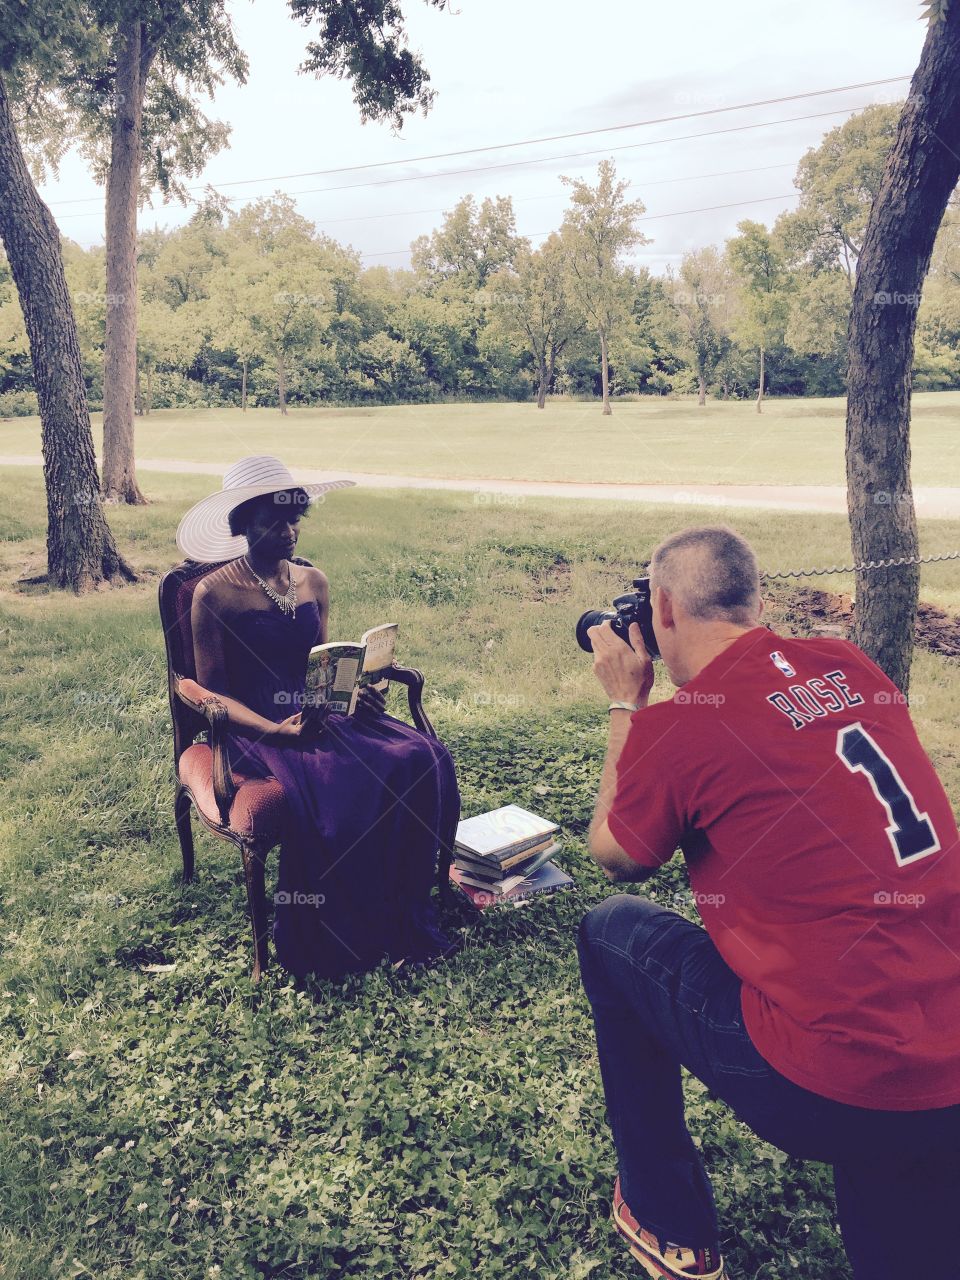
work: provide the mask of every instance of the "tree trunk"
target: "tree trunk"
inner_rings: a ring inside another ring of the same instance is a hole
[[[759,380],[758,394],[756,404],[758,414],[762,412],[762,406],[764,395],[765,371],[765,347],[761,344],[760,349]]]
[[[43,461],[47,503],[47,557],[49,582],[78,591],[117,577],[135,581],[135,575],[119,555],[102,507],[76,324],[65,277],[58,229],[50,212],[35,190],[15,130],[4,83],[0,76],[0,233],[18,293],[28,336],[41,421]]]
[[[847,385],[846,462],[852,549],[856,561],[916,556],[919,547],[910,475],[910,403],[917,308],[937,232],[948,201],[960,175],[960,4],[948,5],[945,17],[931,23],[871,212],[859,261],[848,333],[849,363]],[[906,694],[908,690],[919,583],[918,566],[860,572],[856,579],[855,641]]]
[[[548,372],[545,358],[541,356],[539,364],[539,379],[537,401],[537,407],[541,410],[545,408],[545,400],[547,391],[548,379]]]
[[[601,375],[602,397],[602,414],[608,416],[612,414],[609,396],[609,376],[606,331],[602,326],[599,331],[601,347]]]
[[[121,22],[115,39],[116,69],[111,157],[106,188],[106,317],[104,358],[103,491],[106,501],[138,504],[146,501],[137,484],[134,455],[134,404],[136,371],[137,301],[137,215],[141,162],[141,131],[144,84],[141,72],[141,26],[137,17]]]
[[[248,361],[243,358],[242,363],[241,407],[242,412],[247,412],[247,389],[248,367]]]
[[[548,362],[547,385],[547,389],[548,393],[554,390],[556,362],[559,355],[565,345],[564,341],[555,346],[551,345]]]
[[[699,385],[698,404],[700,407],[704,407],[706,403],[706,381],[702,371],[699,375]]]
[[[280,412],[282,416],[287,416],[286,398],[286,374],[284,353],[282,347],[278,347],[278,399]]]

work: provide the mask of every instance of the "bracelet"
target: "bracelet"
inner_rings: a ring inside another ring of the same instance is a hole
[[[623,710],[631,712],[635,712],[639,710],[639,705],[625,701],[613,701],[609,704],[608,713],[617,710]]]

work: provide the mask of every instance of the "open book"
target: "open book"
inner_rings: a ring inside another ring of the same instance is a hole
[[[397,623],[386,623],[366,631],[358,642],[330,642],[312,647],[308,659],[304,697],[304,719],[308,724],[323,707],[352,716],[356,707],[359,690],[368,684],[386,688],[385,671],[393,665],[398,628]]]

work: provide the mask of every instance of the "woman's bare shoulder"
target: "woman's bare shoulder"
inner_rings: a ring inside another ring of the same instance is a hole
[[[194,594],[194,602],[201,602],[208,606],[217,610],[225,610],[238,604],[242,596],[248,592],[249,586],[237,561],[232,561],[207,574],[196,587]]]
[[[303,576],[302,581],[304,586],[308,587],[318,599],[326,598],[329,591],[329,583],[326,574],[321,570],[313,566],[297,566]]]

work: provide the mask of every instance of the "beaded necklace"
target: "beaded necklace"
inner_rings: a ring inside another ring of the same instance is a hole
[[[292,572],[292,565],[287,561],[289,580],[289,586],[286,594],[282,595],[256,573],[246,556],[244,556],[243,561],[267,596],[277,605],[283,614],[288,615],[295,620],[297,600],[296,582]]]

